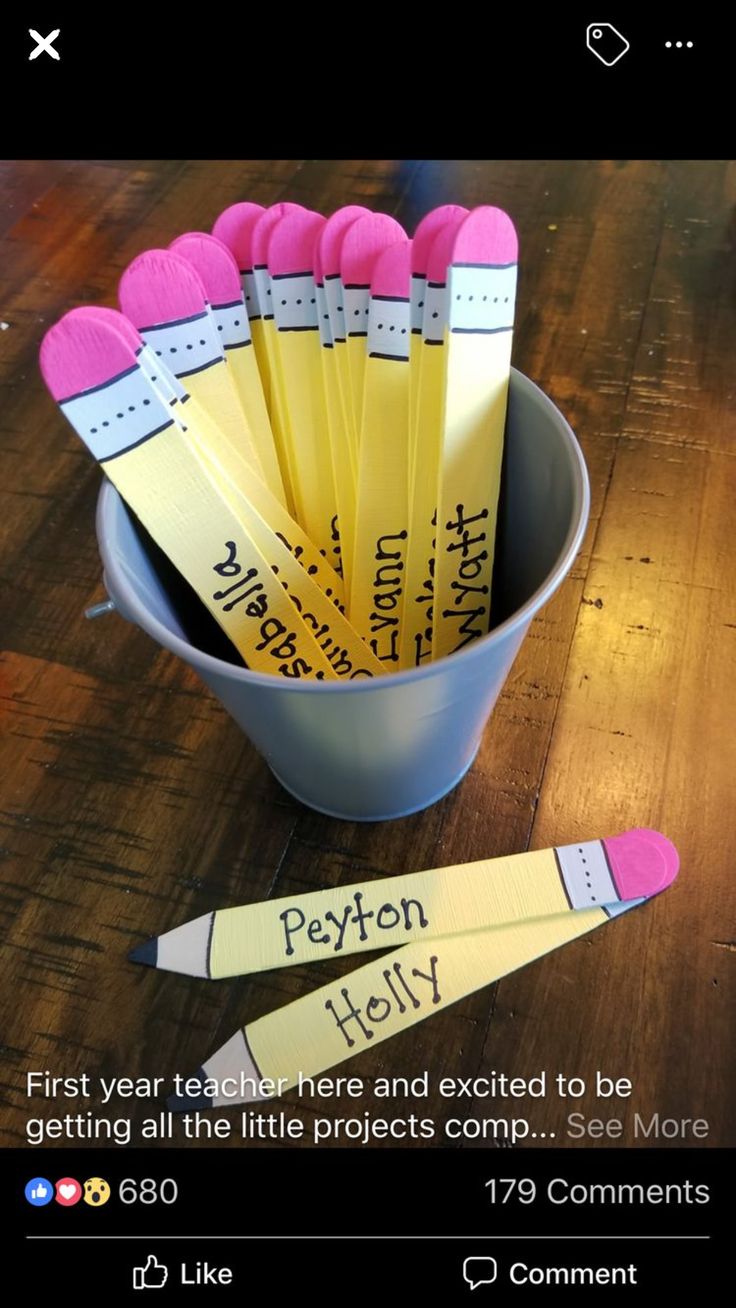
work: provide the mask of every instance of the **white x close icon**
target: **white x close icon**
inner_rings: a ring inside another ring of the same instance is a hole
[[[30,35],[37,44],[29,56],[29,60],[35,60],[42,52],[46,52],[51,57],[56,60],[60,60],[60,55],[54,48],[52,44],[60,34],[60,29],[54,29],[48,36],[42,37],[35,29],[28,29]]]

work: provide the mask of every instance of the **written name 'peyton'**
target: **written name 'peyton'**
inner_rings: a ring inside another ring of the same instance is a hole
[[[287,908],[278,915],[283,927],[285,954],[290,957],[295,953],[294,938],[306,930],[306,938],[314,944],[333,944],[334,953],[341,951],[347,935],[349,940],[357,931],[357,940],[363,944],[374,934],[376,947],[380,947],[380,932],[396,928],[403,922],[404,930],[411,931],[415,925],[425,929],[430,925],[422,904],[418,899],[401,898],[398,905],[386,901],[376,910],[363,907],[363,892],[355,891],[351,901],[335,912],[327,911],[322,918],[315,918],[308,922],[305,914],[296,906]]]

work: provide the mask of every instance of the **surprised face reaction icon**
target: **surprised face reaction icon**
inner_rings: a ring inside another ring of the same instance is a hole
[[[109,1184],[103,1179],[98,1177],[94,1177],[85,1181],[83,1197],[85,1203],[93,1207],[100,1207],[107,1203],[111,1193]]]

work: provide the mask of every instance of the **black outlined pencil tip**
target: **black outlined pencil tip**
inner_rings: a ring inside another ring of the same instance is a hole
[[[143,964],[155,968],[157,965],[158,953],[158,941],[155,936],[132,949],[128,955],[129,961]]]

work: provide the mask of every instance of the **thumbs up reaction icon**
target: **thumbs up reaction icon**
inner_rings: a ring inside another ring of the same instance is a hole
[[[50,1203],[54,1196],[54,1188],[46,1178],[39,1177],[35,1177],[26,1184],[24,1192],[26,1200],[33,1206],[38,1207],[45,1206]]]
[[[161,1288],[165,1285],[168,1277],[168,1270],[166,1266],[159,1263],[154,1255],[149,1255],[145,1267],[134,1267],[133,1272],[133,1286],[136,1290],[140,1289]]]

